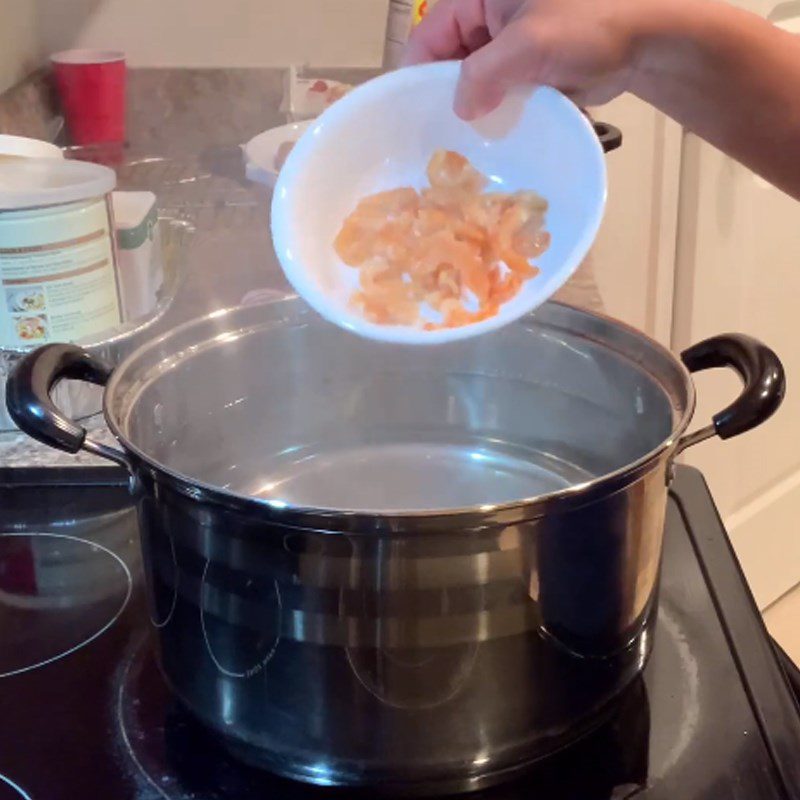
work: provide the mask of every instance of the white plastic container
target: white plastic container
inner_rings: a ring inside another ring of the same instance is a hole
[[[23,349],[53,341],[86,340],[122,323],[120,292],[117,279],[111,194],[116,182],[116,175],[111,169],[95,164],[49,158],[23,158],[0,162],[0,348],[11,350]]]
[[[164,280],[164,273],[158,226],[158,215],[156,205],[156,196],[151,192],[113,192],[112,199],[117,241],[117,267],[122,298],[124,321],[137,320],[152,312],[158,303],[158,292]]]

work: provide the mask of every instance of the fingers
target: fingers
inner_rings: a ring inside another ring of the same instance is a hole
[[[484,0],[440,0],[412,33],[402,60],[403,66],[462,57],[485,45],[489,40],[484,8]]]
[[[517,22],[512,22],[492,41],[467,57],[462,66],[455,102],[455,112],[465,120],[472,120],[483,116],[496,108],[502,101],[508,89],[516,85],[534,84],[538,82],[541,57],[529,27]]]
[[[402,63],[408,65],[455,58],[464,58],[455,103],[456,114],[467,120],[475,119],[488,113],[498,106],[511,86],[537,82],[538,65],[541,61],[530,24],[518,18],[524,10],[519,0],[499,0],[490,5],[490,0],[441,0],[412,33]]]

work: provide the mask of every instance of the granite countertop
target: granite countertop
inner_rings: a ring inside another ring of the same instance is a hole
[[[156,194],[163,224],[181,224],[192,230],[175,254],[182,277],[176,297],[163,317],[146,331],[147,338],[188,319],[273,292],[284,293],[290,291],[276,258],[269,235],[269,190],[246,179],[240,146],[257,133],[289,120],[284,101],[285,71],[281,70],[132,70],[130,77],[129,145],[117,170],[120,189],[149,190]],[[75,455],[64,454],[38,444],[16,432],[0,434],[0,467],[71,467],[109,465],[86,453]],[[565,302],[594,310],[603,310],[590,262],[586,262],[557,297]],[[92,437],[109,444],[114,443],[99,414],[87,421]],[[363,73],[337,73],[334,77],[357,83]],[[0,98],[0,124],[10,117],[4,117]],[[7,132],[26,133],[18,129]]]

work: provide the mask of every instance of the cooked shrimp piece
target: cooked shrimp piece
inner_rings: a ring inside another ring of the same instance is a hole
[[[473,167],[465,157],[452,151],[440,150],[434,153],[429,162],[427,170],[427,174],[431,187],[435,189],[456,190],[463,193],[478,194],[484,189],[487,182],[486,177]]]
[[[360,218],[369,218],[373,217],[379,220],[396,215],[415,208],[419,199],[417,192],[411,188],[398,188],[377,193],[366,197],[360,201],[353,216]]]
[[[516,234],[513,240],[513,249],[519,254],[527,259],[536,258],[540,256],[549,248],[550,242],[550,236],[549,232],[539,230],[535,231],[530,231],[523,230]]]

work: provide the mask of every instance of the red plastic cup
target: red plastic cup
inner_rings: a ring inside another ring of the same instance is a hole
[[[51,56],[57,90],[71,143],[75,145],[90,145],[104,143],[122,143],[125,139],[126,75],[125,54],[120,52],[95,50],[68,50]]]

